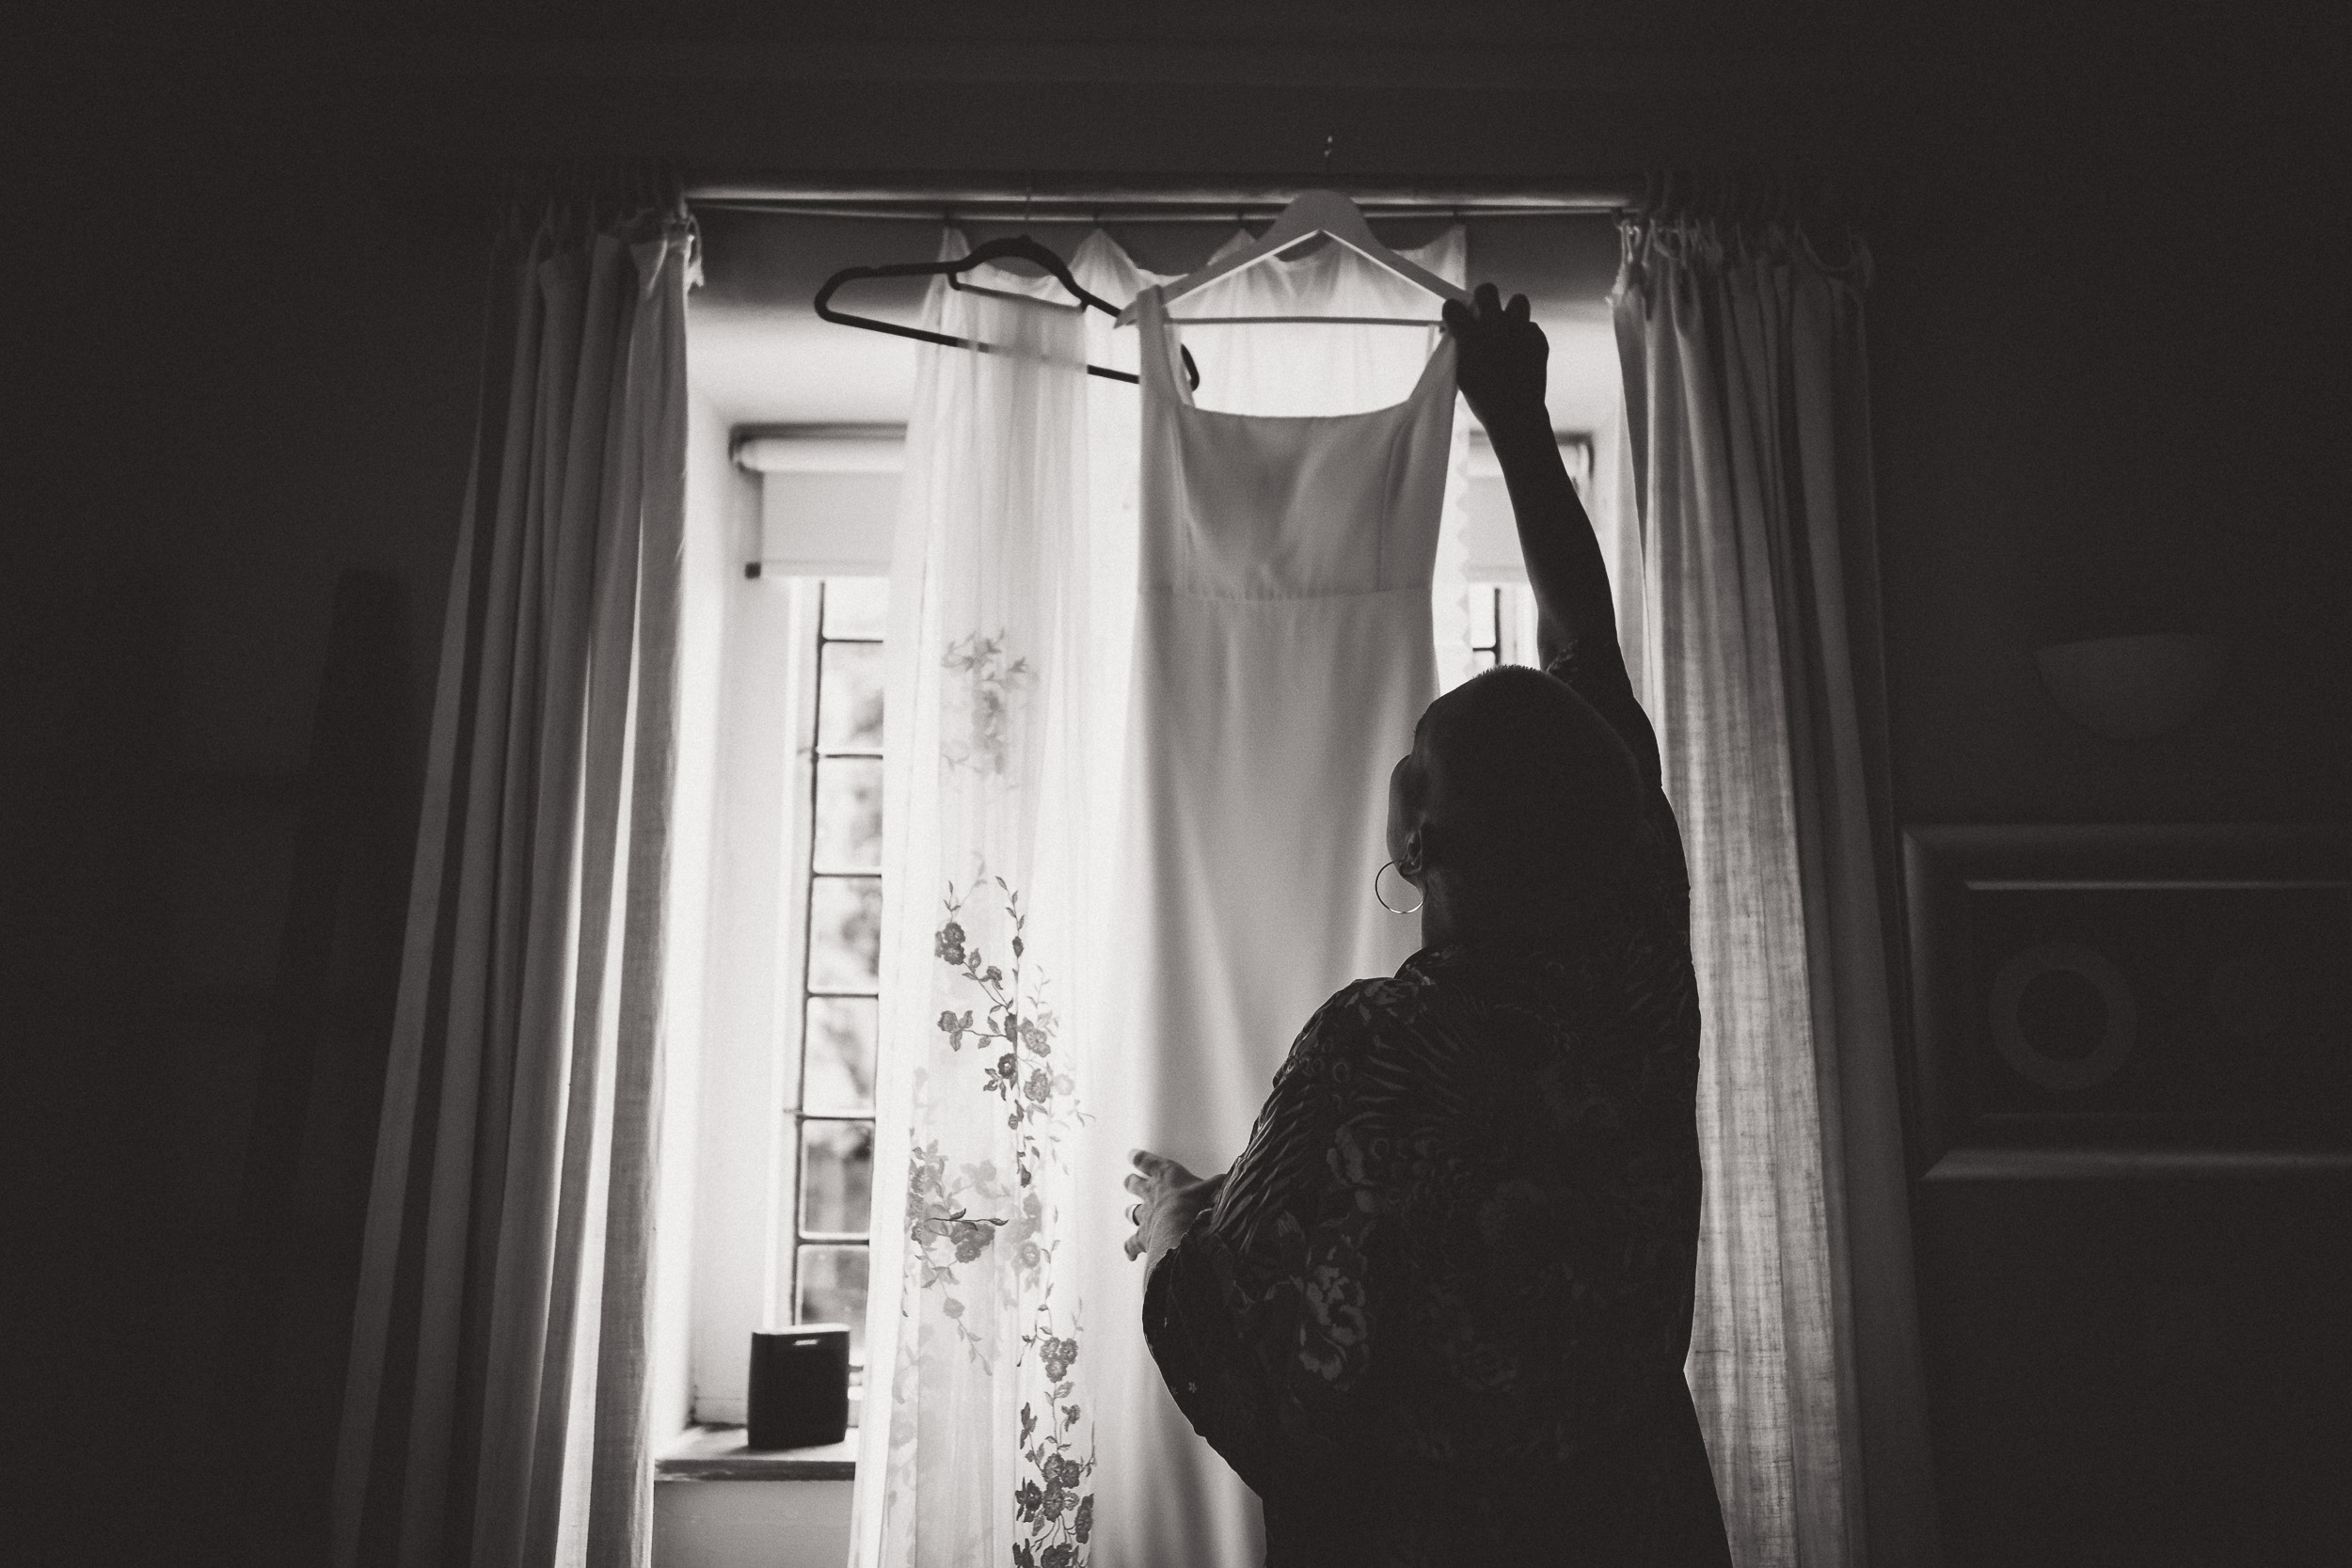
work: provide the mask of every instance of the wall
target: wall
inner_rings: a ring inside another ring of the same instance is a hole
[[[794,9],[703,7],[676,24],[625,4],[559,38],[533,12],[487,10],[476,35],[391,2],[329,14],[249,5],[48,42],[15,92],[29,182],[17,380],[39,393],[10,458],[32,470],[10,490],[7,881],[26,938],[9,945],[11,1101],[43,1108],[8,1184],[33,1222],[12,1265],[11,1339],[46,1352],[11,1387],[12,1408],[56,1414],[23,1477],[62,1512],[93,1449],[147,1457],[158,1507],[73,1513],[89,1561],[161,1554],[180,1452],[202,1433],[129,1418],[172,1383],[174,1323],[202,1303],[182,1268],[239,1148],[234,1110],[172,1090],[184,1052],[159,1011],[155,959],[173,914],[157,838],[182,764],[270,767],[300,752],[334,571],[373,561],[409,585],[418,712],[464,475],[484,277],[480,188],[509,159],[612,153],[672,156],[714,168],[1303,177],[1333,137],[1335,174],[1510,180],[1788,160],[1880,176],[1873,321],[1895,800],[1905,821],[2342,816],[2345,802],[2342,425],[2344,211],[2314,174],[2340,96],[2341,21],[2300,12],[2105,17],[2083,6],[1892,18],[1851,5],[1198,7],[1184,16],[1034,5],[968,24],[934,7]],[[2147,1191],[1922,1197],[1917,1207],[1941,1477],[1952,1561],[2020,1561],[2097,1541],[2196,1472],[2140,1468],[2099,1433],[2194,1426],[2145,1389],[2220,1389],[2226,1420],[2161,1458],[2174,1467],[2219,1450],[2271,1397],[2283,1347],[2233,1386],[2220,1348],[2163,1325],[2232,1307],[2217,1276],[2279,1275],[2271,1331],[2313,1338],[2296,1248],[2341,1196],[2304,1190],[2189,1196]],[[2229,701],[2176,740],[2115,750],[2072,732],[2041,697],[2028,657],[2040,640],[2162,621],[2210,623],[2239,639]],[[2187,1248],[2188,1307],[2107,1291],[2174,1243]],[[2063,1346],[2130,1344],[2138,1359],[2072,1364]],[[2342,1360],[2318,1359],[2304,1381],[2342,1401]]]
[[[755,557],[758,533],[756,481],[729,464],[722,476],[734,548],[718,588],[726,604],[726,653],[713,696],[726,719],[720,739],[709,917],[714,938],[704,980],[707,1015],[723,1033],[723,1047],[703,1052],[704,1099],[691,1147],[704,1228],[693,1246],[690,1339],[692,1409],[707,1420],[742,1421],[751,1332],[768,1327],[778,1270],[787,1270],[790,1215],[776,1212],[775,1119],[794,1102],[798,1085],[777,1081],[788,1056],[743,1045],[787,1037],[776,1014],[788,990],[777,977],[778,956],[792,950],[789,914],[775,891],[789,815],[782,809],[795,763],[793,728],[786,720],[807,675],[793,636],[793,585],[777,578],[747,578],[740,563]]]
[[[2282,52],[2267,70],[2248,55],[2265,41],[2221,30],[2202,55],[2149,59],[2144,40],[2120,40],[2113,77],[2064,72],[1989,89],[1973,135],[1920,162],[1874,235],[1881,272],[1870,304],[1895,796],[1903,822],[2344,821],[2348,813],[2347,689],[2343,309],[2324,273],[2343,244],[2342,210],[2312,200],[2308,105]],[[1917,1190],[1915,1238],[1947,1562],[2326,1562],[2352,1537],[2352,1506],[2336,1480],[2352,1466],[2342,1410],[2352,1378],[2332,1318],[2352,1280],[2341,1237],[2352,1193],[2343,1180],[1937,1184]],[[2177,735],[2126,745],[2099,740],[2062,717],[2042,689],[2031,652],[2044,642],[2151,629],[2222,632],[2233,641],[2232,667],[2215,706]]]
[[[70,1528],[45,1561],[224,1558],[218,1367],[234,1278],[224,1265],[243,1172],[262,1031],[218,1025],[190,1005],[190,986],[266,986],[284,933],[292,810],[307,752],[337,577],[354,566],[384,571],[403,589],[407,684],[395,750],[412,789],[472,413],[485,254],[473,230],[414,245],[410,220],[316,141],[252,135],[222,105],[159,80],[126,81],[45,60],[41,81],[7,84],[29,225],[8,247],[17,300],[7,354],[22,398],[12,398],[0,640],[5,819],[5,1049],[8,1121],[8,1403],[21,1446],[26,1542]],[[134,1474],[137,1507],[99,1489]],[[331,1422],[332,1388],[306,1401]]]
[[[658,1486],[652,1558],[659,1568],[836,1568],[848,1560],[850,1536],[850,1481],[744,1482],[740,1481],[673,1482]]]
[[[2040,135],[2055,110],[2029,101],[1983,110],[1985,140],[2007,154],[1980,167],[1926,166],[1878,228],[1871,319],[1899,814],[1908,821],[2249,820],[2343,816],[2352,759],[2331,736],[2347,714],[2347,661],[2336,656],[2330,622],[2346,590],[2342,446],[2344,308],[2324,274],[2344,227],[2340,212],[2314,208],[2299,186],[2303,128],[2268,111],[2241,74],[2181,70],[2144,86],[2142,98],[2093,97]],[[2030,651],[2043,642],[2141,630],[2221,631],[2235,646],[2231,680],[2214,713],[2176,737],[2122,748],[2080,733],[2042,693]],[[2236,214],[2267,214],[2250,231]]]
[[[721,828],[725,711],[721,699],[726,673],[736,664],[732,586],[739,578],[743,536],[751,531],[745,488],[730,459],[728,427],[706,397],[689,391],[685,541],[681,573],[682,643],[678,669],[679,725],[668,953],[665,957],[660,1148],[687,1152],[660,1164],[657,1199],[650,1410],[658,1439],[690,1425],[694,1399],[690,1325],[697,1212],[698,1164],[705,1075],[702,1052],[707,975],[725,945],[712,927],[726,914],[713,895],[732,857]]]

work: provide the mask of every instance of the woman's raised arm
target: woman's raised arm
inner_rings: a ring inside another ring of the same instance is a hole
[[[1597,539],[1562,461],[1545,402],[1548,343],[1541,328],[1532,322],[1524,294],[1502,306],[1493,284],[1481,284],[1469,306],[1450,300],[1442,309],[1448,331],[1457,344],[1457,386],[1486,431],[1506,482],[1538,616],[1538,653],[1546,666],[1573,640],[1605,638],[1614,645],[1615,620],[1610,584]]]

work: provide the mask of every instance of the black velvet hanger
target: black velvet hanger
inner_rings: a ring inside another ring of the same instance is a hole
[[[1045,245],[1025,235],[990,241],[955,261],[845,267],[827,279],[815,297],[814,309],[818,317],[828,322],[977,352],[994,352],[999,346],[835,310],[829,302],[843,284],[871,278],[946,276],[951,287],[1037,303],[1029,297],[960,281],[961,275],[977,266],[1002,259],[1025,260],[1045,270],[1085,308],[1098,309],[1116,318],[1120,309],[1081,288],[1059,257]],[[1089,364],[1084,368],[1091,375],[1135,384],[1140,380],[1136,373]],[[1188,351],[1180,347],[1188,382],[1197,390],[1200,377]]]

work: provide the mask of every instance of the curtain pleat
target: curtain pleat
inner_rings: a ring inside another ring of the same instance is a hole
[[[336,1472],[336,1563],[644,1563],[649,1541],[644,1320],[669,800],[684,462],[683,298],[692,262],[691,229],[674,201],[619,215],[583,203],[548,202],[534,227],[513,226],[500,247],[488,322],[488,364],[444,633],[404,968],[378,1148]]]
[[[1693,947],[1707,1017],[1698,1112],[1708,1175],[1690,1376],[1740,1564],[1925,1563],[1935,1559],[1888,985],[1888,806],[1878,714],[1875,549],[1861,320],[1862,249],[1845,268],[1826,267],[1793,225],[1739,232],[1699,220],[1630,225],[1615,308],[1645,552],[1648,697],[1692,863]]]
[[[633,405],[620,424],[632,440],[618,494],[639,498],[636,522],[639,635],[627,895],[620,908],[624,956],[617,988],[604,1264],[592,1447],[588,1560],[593,1564],[641,1564],[650,1560],[652,1477],[645,1443],[651,1416],[647,1367],[657,1148],[663,1050],[660,1019],[676,708],[676,666],[682,600],[687,385],[684,309],[640,310],[631,351]],[[675,238],[635,246],[641,298],[665,288]]]
[[[1810,657],[1791,704],[1806,716],[1805,839],[1819,849],[1808,861],[1808,902],[1822,911],[1809,937],[1817,994],[1827,999],[1829,1023],[1816,1032],[1838,1092],[1829,1153],[1843,1174],[1831,1217],[1850,1338],[1855,1419],[1846,1424],[1849,1452],[1865,1455],[1855,1507],[1867,1527],[1870,1560],[1890,1563],[1933,1560],[1933,1508],[1919,1356],[1900,1100],[1896,1071],[1892,976],[1886,956],[1896,950],[1893,822],[1883,729],[1884,695],[1878,613],[1877,531],[1867,411],[1867,354],[1860,295],[1806,253],[1788,273],[1796,287],[1798,422],[1805,502],[1797,537],[1804,570],[1792,573]]]

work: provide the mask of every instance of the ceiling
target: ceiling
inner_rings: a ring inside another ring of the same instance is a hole
[[[844,266],[930,260],[937,252],[940,227],[928,221],[791,217],[713,209],[700,214],[705,243],[705,283],[690,299],[689,377],[729,426],[903,422],[914,389],[915,345],[908,341],[823,323],[809,309],[824,278]],[[1601,215],[1472,219],[1467,221],[1470,276],[1510,293],[1524,293],[1551,342],[1549,403],[1556,426],[1592,432],[1613,424],[1620,390],[1606,296],[1616,271],[1618,243],[1613,220]],[[1112,224],[1111,232],[1141,264],[1166,274],[1189,272],[1232,232],[1223,223]],[[868,283],[842,305],[886,319],[914,320],[923,284]],[[1376,221],[1381,238],[1397,246],[1425,243],[1446,220]],[[1064,256],[1075,251],[1089,225],[1039,222],[1025,230]],[[974,244],[1019,230],[997,225],[965,225]]]

